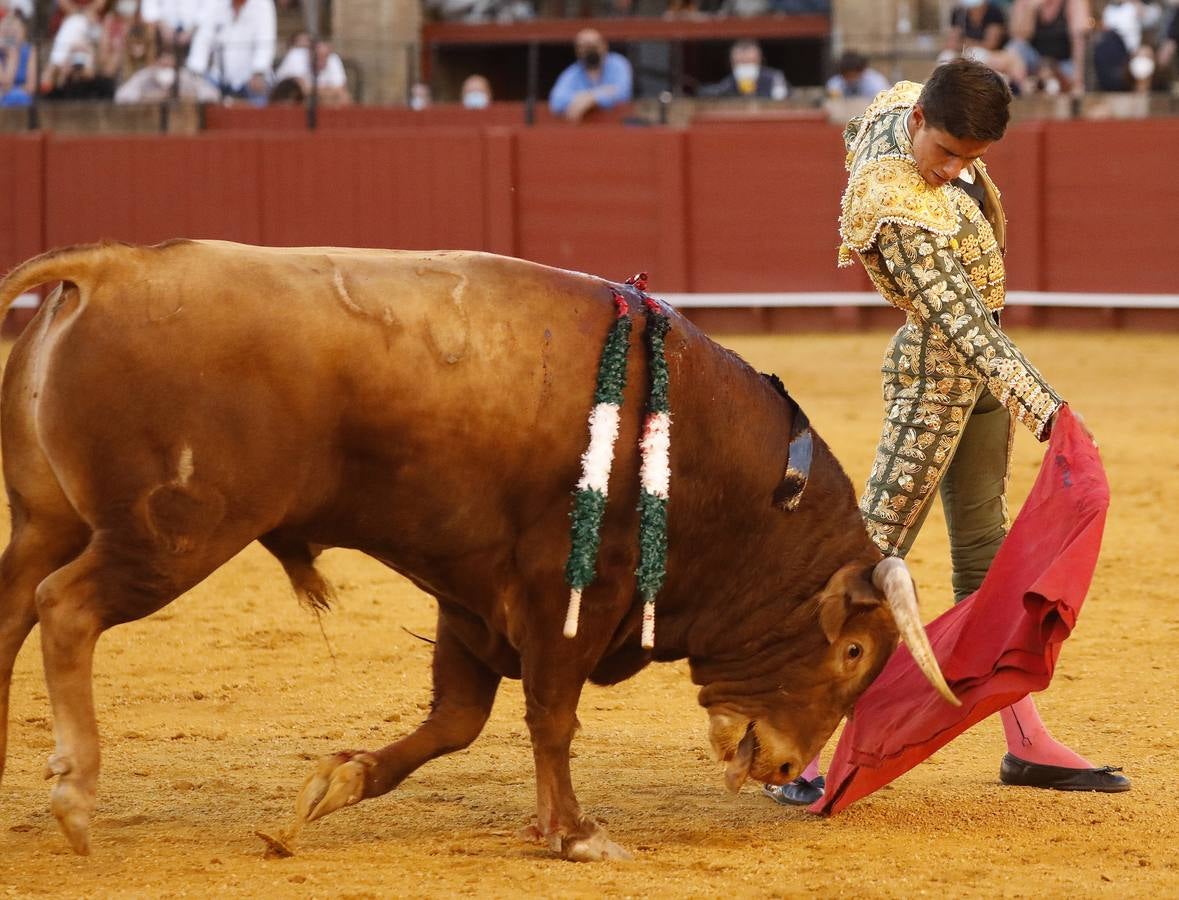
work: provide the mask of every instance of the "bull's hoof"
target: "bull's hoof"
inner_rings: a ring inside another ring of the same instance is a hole
[[[353,805],[363,799],[366,774],[378,762],[371,754],[361,751],[345,751],[320,758],[316,769],[305,782],[296,801],[296,827],[316,820],[343,807]]]
[[[73,851],[79,855],[90,855],[89,830],[93,801],[86,797],[83,791],[77,786],[68,782],[59,782],[51,791],[51,809]]]
[[[632,860],[633,856],[625,849],[611,840],[604,831],[598,831],[588,837],[574,838],[566,838],[561,843],[561,856],[568,860],[578,862],[588,862],[608,860]]]

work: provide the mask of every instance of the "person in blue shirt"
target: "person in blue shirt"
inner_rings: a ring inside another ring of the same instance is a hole
[[[10,9],[7,15],[0,19],[0,106],[29,106],[35,91],[36,49],[27,39],[27,23],[23,13],[18,10]]]
[[[577,60],[562,72],[550,92],[549,103],[552,112],[571,121],[579,121],[594,108],[608,109],[618,104],[631,101],[632,95],[632,69],[628,60],[620,54],[609,52],[606,42],[598,31],[585,28],[576,35],[574,45]]]

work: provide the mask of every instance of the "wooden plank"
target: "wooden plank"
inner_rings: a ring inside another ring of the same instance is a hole
[[[633,18],[536,19],[521,22],[473,24],[457,22],[437,22],[424,24],[422,31],[423,48],[449,45],[554,43],[571,44],[577,32],[588,27],[599,31],[608,42],[645,41],[733,41],[741,38],[770,39],[825,39],[831,34],[831,18],[819,13],[780,16],[726,17],[693,19]]]

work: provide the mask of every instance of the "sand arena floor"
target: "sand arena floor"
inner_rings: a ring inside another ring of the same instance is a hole
[[[1101,442],[1114,497],[1102,562],[1077,630],[1064,649],[1054,684],[1039,700],[1050,728],[1099,763],[1124,764],[1135,788],[1123,795],[1071,795],[1001,787],[996,777],[1003,746],[998,721],[986,721],[897,782],[830,821],[773,805],[752,787],[730,797],[707,750],[706,722],[683,664],[655,666],[615,689],[586,688],[573,768],[580,799],[637,858],[631,863],[580,865],[563,862],[514,836],[533,811],[532,767],[518,682],[505,682],[486,732],[471,749],[429,764],[391,795],[340,812],[307,828],[295,858],[269,861],[253,831],[283,825],[314,758],[336,749],[379,746],[411,729],[429,703],[429,647],[402,629],[432,634],[434,603],[403,580],[355,552],[330,551],[322,564],[341,592],[338,608],[323,620],[333,658],[314,619],[298,607],[277,563],[255,544],[190,593],[151,618],[109,632],[99,644],[95,681],[105,758],[90,859],[70,854],[49,812],[41,771],[53,741],[35,631],[16,665],[8,771],[0,792],[0,896],[368,897],[478,895],[823,896],[1179,896],[1179,710],[1175,707],[1179,644],[1175,535],[1179,522],[1179,337],[1145,335],[1024,333],[1017,336],[1030,357],[1085,416]],[[860,485],[863,481],[879,427],[876,371],[886,335],[727,339],[757,367],[778,372]],[[930,619],[950,604],[947,547],[938,510],[909,560],[923,588],[924,615]],[[1020,433],[1014,465],[1013,502],[1024,497],[1040,461],[1040,445]]]

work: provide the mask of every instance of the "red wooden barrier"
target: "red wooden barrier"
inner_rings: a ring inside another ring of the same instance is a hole
[[[43,135],[0,135],[0,197],[7,198],[5,203],[0,203],[0,274],[25,259],[41,251],[45,247],[43,198],[44,194]]]
[[[498,126],[521,126],[526,124],[526,107],[522,101],[494,102],[486,109],[468,109],[457,103],[435,104],[419,112],[403,106],[363,106],[321,107],[317,112],[317,130],[456,127],[479,128]],[[260,108],[244,105],[226,107],[209,104],[204,111],[205,130],[213,132],[238,131],[309,131],[306,109],[300,106],[280,105]],[[617,124],[634,115],[634,105],[624,104],[608,110],[592,110],[585,121],[597,124]],[[541,99],[534,108],[535,124],[568,126],[565,119],[551,113],[545,100]]]
[[[845,152],[839,132],[827,125],[802,124],[772,129],[764,126],[714,125],[688,132],[689,252],[692,290],[705,292],[736,291],[840,291],[869,289],[861,269],[840,270],[835,266],[840,240],[837,223],[844,171]]]
[[[1047,239],[1042,267],[1046,289],[1061,291],[1111,291],[1179,293],[1179,179],[1173,171],[1179,156],[1179,119],[1160,119],[1143,121],[1057,122],[1046,128],[1042,182]]]
[[[293,129],[222,132],[191,137],[26,135],[0,138],[0,184],[10,202],[0,208],[0,266],[5,268],[47,247],[106,238],[148,242],[184,235],[276,244],[329,244],[429,248],[481,248],[617,278],[645,268],[658,292],[867,290],[863,272],[836,270],[838,202],[845,176],[838,130],[818,124],[727,124],[685,129],[615,127],[409,127],[362,129],[341,119],[335,127],[311,134]],[[1166,167],[1179,153],[1179,120],[1044,123],[1016,128],[988,154],[1009,214],[1009,267],[1011,288],[1082,292],[1179,293],[1179,229],[1175,229],[1179,184]],[[263,111],[276,126],[297,109]]]
[[[306,109],[293,105],[277,105],[259,108],[248,105],[222,106],[210,103],[203,108],[204,130],[213,132],[230,130],[239,131],[296,131],[307,127]]]
[[[661,157],[675,141],[676,133],[653,129],[628,129],[606,126],[522,129],[516,132],[516,249],[519,256],[558,266],[597,273],[620,279],[646,268],[660,289],[677,290],[684,284],[678,261],[682,252],[676,245],[683,237],[676,225],[678,212],[663,205],[675,206],[677,199],[667,195],[661,169],[665,163]]]
[[[178,236],[217,238],[247,242],[262,241],[259,176],[263,168],[256,139],[245,137],[71,137],[51,135],[46,142],[46,171],[45,236],[48,247],[110,238],[136,242],[154,242]]]
[[[1045,246],[1049,236],[1044,226],[1042,182],[1044,159],[1043,151],[1045,127],[1039,123],[1012,127],[1004,139],[992,146],[986,155],[989,170],[1001,193],[1008,222],[1006,263],[1009,290],[1048,290],[1042,275],[1042,263]]]
[[[310,138],[301,134],[269,135],[258,139],[263,164],[257,180],[263,244],[282,245],[397,247],[411,249],[485,247],[483,137],[477,130],[405,129],[395,132],[324,133]]]

